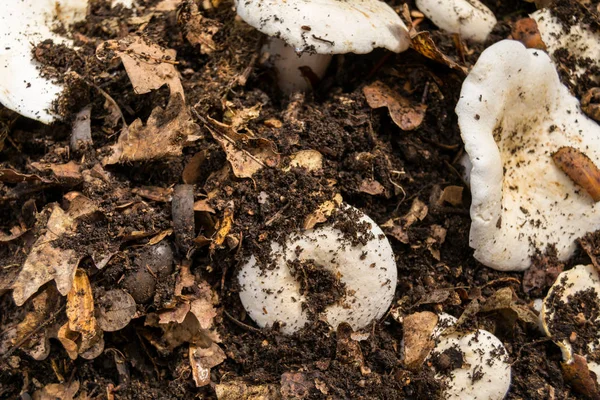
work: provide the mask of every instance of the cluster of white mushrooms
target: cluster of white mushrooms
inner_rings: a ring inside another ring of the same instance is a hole
[[[488,267],[508,272],[528,269],[533,252],[554,244],[561,261],[572,256],[577,238],[600,227],[600,211],[594,200],[553,163],[552,154],[565,145],[579,150],[600,166],[600,127],[581,112],[578,101],[561,82],[551,57],[555,49],[566,47],[599,63],[599,38],[578,24],[567,30],[545,9],[533,14],[550,55],[541,50],[527,49],[520,42],[503,40],[484,51],[464,82],[456,110],[467,156],[464,161],[472,195],[470,244],[475,250],[475,258]],[[312,229],[294,233],[271,244],[268,261],[254,256],[239,269],[240,298],[250,317],[261,327],[279,326],[281,333],[293,334],[317,318],[335,328],[344,321],[357,331],[385,315],[394,297],[398,273],[391,246],[377,223],[351,206],[341,205],[337,215],[352,219],[364,238],[355,241],[335,226],[335,219]],[[307,67],[319,78],[323,76],[333,54],[367,53],[379,47],[395,52],[405,51],[411,44],[408,30],[396,11],[380,0],[305,0],[299,2],[267,0],[237,0],[237,15],[270,38],[262,50],[271,57],[283,93],[305,90],[310,84],[301,67]],[[58,22],[68,25],[84,19],[88,2],[79,0],[44,0],[36,2],[9,0],[0,16],[0,103],[27,117],[48,124],[57,119],[50,109],[64,88],[40,76],[39,67],[32,58],[31,47],[47,39],[73,46],[70,40],[55,33],[52,27]],[[462,367],[438,378],[446,382],[446,398],[502,399],[510,386],[510,366],[502,356],[491,363],[481,361],[506,351],[499,340],[487,331],[443,333],[455,320],[449,316],[440,316],[441,327],[433,332],[437,343],[433,354],[459,347],[468,366],[482,366],[480,371]],[[419,10],[440,28],[469,40],[484,42],[497,22],[492,12],[477,0],[416,0]],[[579,266],[562,274],[541,305],[542,328],[550,336],[555,336],[556,299],[566,304],[577,294],[592,292],[599,304],[600,280],[593,266]],[[296,265],[309,262],[337,279],[344,289],[340,298],[313,316],[306,307],[311,288],[302,288],[302,269]],[[573,350],[567,338],[558,339],[566,362],[573,359]],[[485,374],[486,380],[473,380],[474,373]],[[112,3],[132,7],[130,2],[116,0]],[[596,342],[589,344],[587,355],[593,352]],[[573,71],[574,80],[586,71]],[[600,370],[591,360],[590,369]]]

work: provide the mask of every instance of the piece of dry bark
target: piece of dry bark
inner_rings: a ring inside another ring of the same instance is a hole
[[[172,211],[173,227],[176,241],[178,245],[185,254],[189,250],[192,244],[195,234],[194,207],[194,200],[193,185],[184,184],[175,186],[172,202]]]

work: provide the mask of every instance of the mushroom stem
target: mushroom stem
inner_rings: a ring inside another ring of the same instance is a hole
[[[285,93],[291,93],[299,91],[307,91],[311,86],[311,77],[301,70],[302,67],[308,67],[312,72],[313,76],[319,79],[323,77],[332,58],[332,54],[311,54],[306,52],[298,54],[294,48],[286,44],[283,40],[274,37],[270,37],[262,50],[263,54],[268,53],[271,57],[277,74],[278,86]]]

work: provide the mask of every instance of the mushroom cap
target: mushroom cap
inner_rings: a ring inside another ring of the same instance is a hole
[[[88,0],[38,0],[34,1],[18,0],[6,0],[3,4],[3,10],[0,14],[0,89],[0,103],[6,107],[26,117],[48,124],[56,120],[57,116],[50,111],[53,107],[53,102],[57,100],[63,89],[62,85],[54,83],[40,75],[40,64],[34,60],[32,53],[32,47],[50,38],[56,44],[66,44],[70,46],[72,42],[52,31],[54,25],[59,22],[67,26],[85,19],[88,5]],[[131,4],[131,0],[112,0],[113,5],[122,4],[126,7]]]
[[[266,266],[261,266],[253,255],[241,268],[238,274],[241,301],[249,316],[261,327],[271,326],[277,321],[285,323],[280,330],[284,333],[290,334],[302,328],[310,319],[301,304],[308,299],[300,293],[300,284],[292,275],[288,266],[288,262],[311,260],[336,276],[345,284],[345,293],[340,302],[328,306],[320,317],[335,329],[342,322],[348,322],[355,331],[364,327],[384,315],[393,300],[397,278],[397,270],[393,252],[390,244],[382,231],[373,220],[353,207],[345,205],[340,207],[340,211],[361,217],[353,220],[356,226],[366,226],[369,230],[366,244],[353,245],[340,230],[328,223],[313,229],[291,234],[286,240],[283,246],[276,242],[271,243],[271,258]]]
[[[549,291],[543,302],[540,318],[546,335],[550,337],[556,336],[556,332],[551,332],[552,326],[552,322],[556,313],[557,302],[560,301],[565,304],[569,304],[569,297],[586,290],[593,289],[596,297],[592,299],[594,304],[581,304],[579,308],[583,309],[588,308],[591,310],[600,308],[600,277],[596,268],[592,265],[578,265],[571,269],[563,272],[559,275]],[[561,349],[563,355],[563,359],[568,362],[572,359],[573,353],[572,346],[568,339],[557,340],[556,343]],[[565,319],[563,314],[560,318],[560,324],[572,324],[570,331],[577,332],[576,315],[569,315],[570,318]],[[587,348],[590,353],[594,352],[600,342],[600,332],[598,332],[595,340],[587,344]],[[589,321],[593,325],[597,324],[600,319],[600,315],[595,321]],[[599,367],[595,363],[594,368]],[[580,354],[586,357],[587,354]]]
[[[429,357],[435,354],[440,354],[449,349],[456,349],[462,352],[463,361],[462,366],[444,374],[436,373],[436,379],[441,380],[447,385],[444,394],[444,399],[449,400],[477,399],[496,400],[502,400],[510,388],[511,378],[511,367],[508,361],[507,351],[501,341],[487,330],[478,330],[469,333],[459,332],[454,332],[444,335],[444,329],[457,323],[455,318],[446,314],[441,314],[438,324],[446,328],[435,328],[433,335],[436,339],[436,344]]]
[[[490,9],[477,0],[416,0],[416,5],[418,9],[438,27],[450,33],[458,33],[464,38],[479,42],[485,41],[497,22],[496,18]]]
[[[246,22],[266,35],[278,37],[293,47],[298,53],[305,52],[323,54],[336,54],[351,53],[362,54],[371,52],[374,48],[382,47],[395,52],[401,52],[407,49],[410,44],[407,28],[395,11],[383,1],[375,0],[290,0],[286,1],[272,0],[236,0],[237,13]]]
[[[567,259],[574,251],[577,238],[600,227],[600,210],[592,198],[555,165],[551,155],[561,147],[570,146],[586,154],[596,165],[600,165],[600,127],[581,112],[578,101],[560,81],[557,73],[548,55],[541,50],[527,49],[519,42],[504,39],[484,51],[464,82],[456,111],[463,141],[471,163],[470,184],[472,194],[470,244],[475,250],[474,257],[487,266],[500,270],[524,270],[530,266],[530,257],[536,248],[542,250],[552,244],[556,246],[557,254],[561,260]]]

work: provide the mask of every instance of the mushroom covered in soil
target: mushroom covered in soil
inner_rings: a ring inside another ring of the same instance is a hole
[[[456,324],[457,319],[447,314],[440,314],[437,328],[433,332],[436,344],[429,356],[428,361],[436,370],[435,378],[443,382],[445,387],[444,399],[449,400],[475,399],[500,400],[504,398],[510,387],[511,379],[511,369],[508,359],[508,353],[500,340],[488,331],[482,330],[467,333],[455,331],[449,328]]]
[[[438,27],[448,32],[460,34],[465,39],[469,39],[477,42],[481,42],[485,41],[497,22],[496,18],[490,9],[477,0],[416,0],[417,8]]]
[[[407,28],[395,11],[383,1],[377,0],[301,0],[280,1],[270,0],[236,0],[237,14],[247,23],[270,37],[269,41],[263,50],[273,56],[280,88],[285,92],[303,91],[309,86],[299,68],[308,66],[319,79],[323,76],[333,54],[341,54],[350,53],[363,54],[371,52],[375,48],[382,47],[394,52],[402,52],[410,46],[410,40]]]
[[[313,229],[293,233],[281,241],[272,241],[270,254],[262,262],[254,255],[241,268],[238,274],[241,301],[249,316],[261,327],[270,327],[279,321],[282,333],[291,334],[305,326],[309,321],[318,319],[326,321],[334,330],[341,322],[346,322],[355,330],[361,329],[384,315],[391,303],[395,292],[397,276],[396,264],[391,246],[384,234],[374,221],[358,210],[348,205],[342,205],[328,223]]]
[[[63,90],[63,86],[41,76],[39,64],[35,61],[32,52],[34,46],[46,40],[52,40],[54,44],[72,45],[72,41],[55,32],[54,28],[58,23],[67,26],[83,20],[87,14],[88,0],[43,0],[37,1],[7,0],[3,5],[3,10],[0,14],[0,68],[0,104],[26,117],[48,124],[56,120],[58,116],[51,111]],[[121,4],[125,6],[132,6],[131,0],[112,0],[113,5]]]
[[[560,348],[565,362],[572,363],[576,354],[588,359],[600,346],[600,278],[596,269],[593,265],[579,265],[560,274],[543,301],[540,319],[545,333],[550,337],[555,338],[555,342]],[[600,364],[596,361],[587,360],[588,368],[593,371],[600,377]]]
[[[591,195],[578,185],[554,163],[553,156],[561,148],[572,149],[587,157],[588,164],[600,165],[600,126],[583,114],[578,101],[560,81],[556,69],[547,54],[540,50],[526,49],[520,42],[505,40],[495,44],[484,51],[464,82],[456,111],[461,132],[468,158],[470,186],[472,194],[470,244],[475,250],[474,257],[487,266],[500,270],[524,270],[530,266],[530,257],[536,249],[543,251],[550,245],[554,245],[560,260],[569,258],[575,249],[575,240],[586,233],[600,228],[600,209]]]

